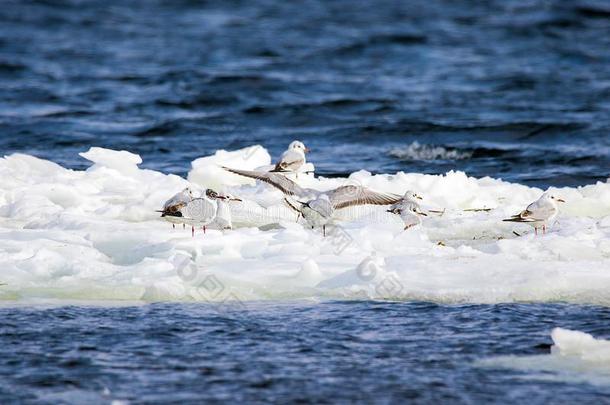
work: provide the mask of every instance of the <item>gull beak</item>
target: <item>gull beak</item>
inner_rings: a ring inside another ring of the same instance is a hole
[[[418,195],[415,197],[420,200],[424,200],[422,199],[424,198]]]
[[[557,198],[557,201],[563,203],[565,203],[565,200],[561,199],[562,198]]]
[[[311,150],[311,149],[306,147],[304,150],[305,153],[309,153]]]
[[[233,197],[235,198],[229,198],[230,201],[235,201],[242,202],[243,200],[239,198]]]
[[[428,216],[426,213],[422,212],[418,212],[419,215],[424,216]]]

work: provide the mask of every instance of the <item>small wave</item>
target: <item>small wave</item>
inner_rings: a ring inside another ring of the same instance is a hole
[[[335,54],[344,54],[357,52],[361,52],[371,47],[396,45],[401,46],[411,46],[425,44],[428,40],[427,36],[413,33],[390,33],[386,34],[382,34],[372,35],[361,40],[334,48],[325,50],[326,52],[331,51]]]
[[[588,6],[580,6],[582,7],[577,7],[575,11],[581,16],[589,18],[610,18],[610,9],[597,8]]]
[[[440,146],[420,144],[420,143],[416,141],[407,146],[394,148],[389,151],[390,156],[403,160],[460,160],[472,158],[472,151],[462,151],[452,148],[447,148]]]

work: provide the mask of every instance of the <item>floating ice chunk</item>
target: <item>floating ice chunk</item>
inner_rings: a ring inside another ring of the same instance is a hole
[[[554,328],[551,335],[554,344],[551,348],[551,353],[547,355],[523,356],[499,356],[477,361],[477,365],[488,368],[512,369],[525,372],[527,377],[534,379],[554,380],[578,382],[585,382],[596,385],[610,385],[610,341],[596,338],[587,333],[559,328]]]
[[[105,167],[114,169],[120,172],[127,172],[137,170],[137,166],[143,162],[140,156],[123,150],[121,151],[111,150],[98,147],[92,147],[86,152],[79,153],[80,156],[94,163],[88,170],[94,170],[100,167]]]
[[[65,171],[65,169],[56,163],[25,154],[17,153],[7,156],[3,159],[3,167],[10,170],[20,178],[26,177],[32,175],[37,175],[44,174],[48,176]]]
[[[204,188],[220,189],[229,186],[236,186],[244,184],[254,184],[254,181],[241,176],[234,175],[221,168],[221,166],[249,170],[253,170],[260,166],[269,165],[271,161],[271,157],[265,148],[259,145],[253,146],[234,151],[219,150],[213,155],[197,159],[191,163],[192,168],[188,175],[188,181],[199,185]]]
[[[551,334],[554,344],[552,348],[552,353],[561,356],[570,356],[575,357],[585,362],[592,363],[599,363],[610,372],[610,341],[606,340],[596,339],[587,333],[559,328],[555,328]]]
[[[68,170],[50,162],[25,155],[12,155],[0,160],[0,277],[0,296],[9,299],[22,299],[62,297],[67,299],[194,300],[202,296],[190,294],[190,282],[181,278],[170,260],[178,254],[218,278],[228,292],[242,299],[324,297],[392,299],[490,303],[524,301],[546,302],[557,301],[610,305],[610,184],[604,183],[556,190],[567,202],[561,208],[557,223],[547,235],[535,238],[530,228],[500,222],[540,196],[543,190],[489,178],[476,179],[458,171],[439,176],[407,173],[373,175],[363,170],[344,178],[298,176],[301,185],[326,191],[347,184],[359,184],[380,191],[402,194],[409,188],[423,195],[422,209],[445,209],[444,214],[430,214],[419,227],[404,231],[400,220],[385,211],[387,207],[353,207],[337,211],[336,229],[323,238],[321,230],[305,228],[295,213],[283,204],[281,193],[263,184],[251,185],[217,167],[218,163],[250,169],[271,161],[268,154],[261,146],[232,152],[221,152],[194,163],[190,178],[221,188],[230,187],[229,193],[245,199],[232,210],[234,231],[197,231],[193,239],[189,229],[173,228],[155,212],[172,195],[193,184],[177,176],[138,168],[138,155],[95,148],[84,154],[96,168],[85,171]],[[367,281],[357,276],[358,265],[367,257],[384,258],[376,279]],[[463,209],[488,207],[491,211],[471,212]],[[227,298],[220,294],[214,301]]]

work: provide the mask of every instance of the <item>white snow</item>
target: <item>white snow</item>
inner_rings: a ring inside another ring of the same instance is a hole
[[[481,360],[476,364],[482,367],[506,369],[512,369],[529,373],[529,378],[561,381],[584,382],[596,385],[610,385],[610,341],[596,338],[587,333],[559,328],[555,328],[551,334],[554,344],[551,348],[551,354],[530,356],[500,356]]]
[[[272,163],[268,152],[259,145],[236,151],[223,151],[194,161],[187,179],[137,167],[142,158],[129,152],[93,148],[80,155],[94,163],[87,171],[76,171],[28,155],[14,154],[0,160],[0,284],[0,299],[13,300],[61,299],[66,300],[209,300],[213,301],[300,298],[362,298],[489,303],[523,301],[539,302],[558,301],[610,305],[610,182],[581,187],[553,189],[553,193],[565,199],[556,224],[547,235],[535,238],[530,226],[501,222],[539,197],[543,190],[490,178],[475,179],[457,171],[438,176],[408,173],[374,175],[362,170],[344,179],[326,179],[300,173],[297,180],[301,185],[325,190],[346,184],[361,184],[376,190],[401,194],[410,188],[424,197],[422,209],[444,210],[443,214],[430,214],[421,225],[403,232],[401,219],[384,211],[387,207],[350,208],[339,212],[337,224],[329,228],[327,237],[296,222],[296,214],[282,204],[282,194],[265,184],[258,184],[222,170],[220,165],[251,170]],[[245,199],[243,203],[232,203],[234,229],[230,231],[210,230],[194,234],[161,220],[157,211],[164,201],[187,186],[199,191],[207,186]],[[491,211],[463,211],[487,207]]]

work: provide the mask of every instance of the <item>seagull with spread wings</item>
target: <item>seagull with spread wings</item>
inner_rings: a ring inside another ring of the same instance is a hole
[[[326,230],[326,225],[332,218],[334,211],[343,208],[362,205],[390,205],[401,201],[402,197],[395,194],[372,191],[362,186],[350,185],[345,185],[329,191],[321,191],[309,188],[304,188],[281,174],[272,172],[261,172],[235,169],[222,167],[232,173],[247,177],[265,182],[280,190],[286,196],[285,200],[290,207],[300,213],[312,228],[321,226],[325,236]]]

